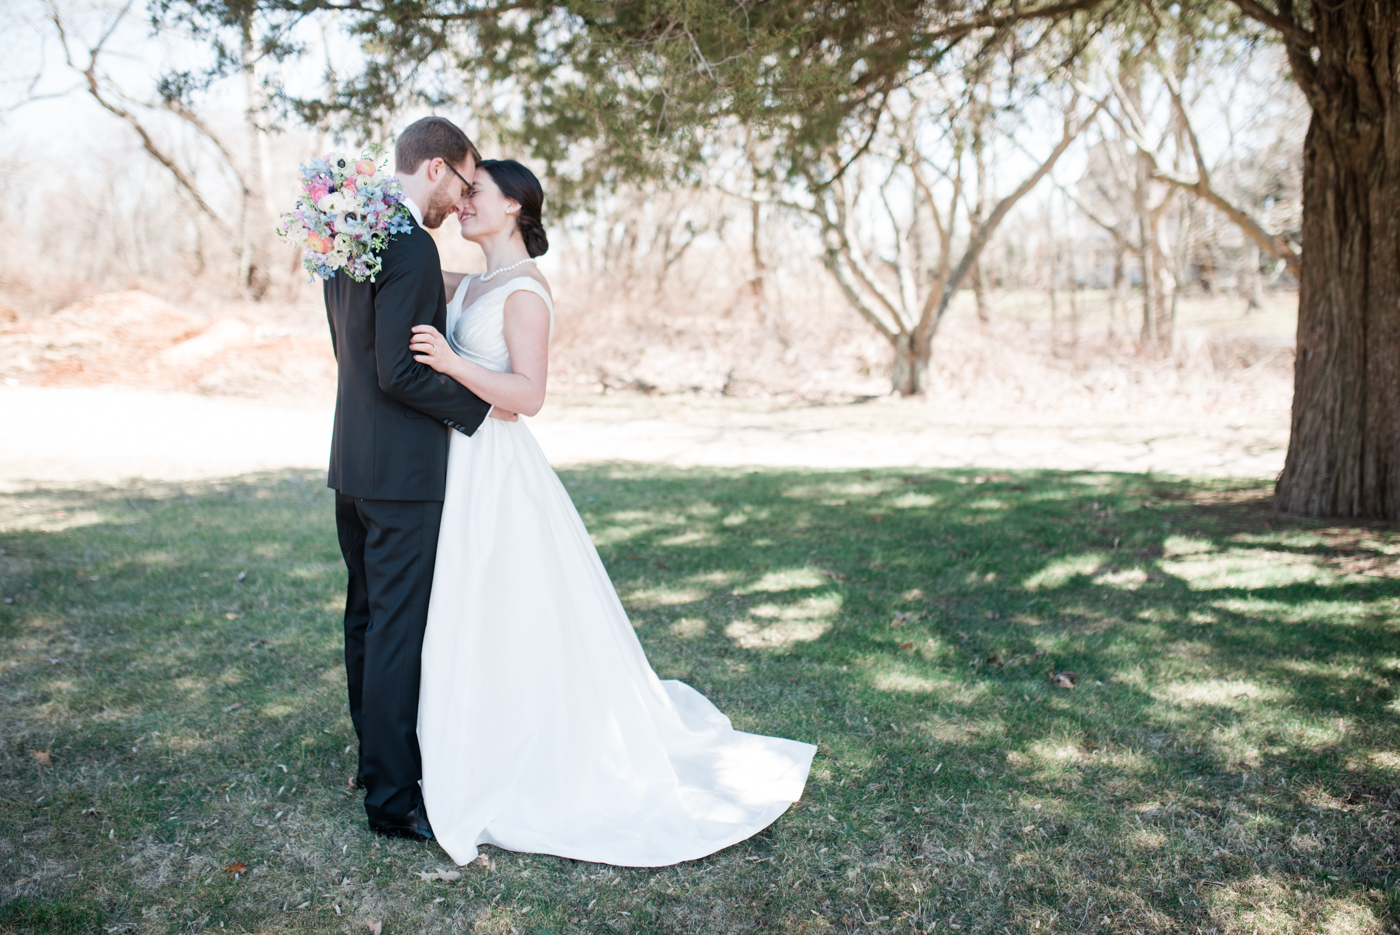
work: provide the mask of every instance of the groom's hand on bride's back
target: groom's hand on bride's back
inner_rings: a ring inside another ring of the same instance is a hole
[[[513,422],[518,421],[518,413],[498,407],[494,407],[489,411],[489,416],[502,421]]]

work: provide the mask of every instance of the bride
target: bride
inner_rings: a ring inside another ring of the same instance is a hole
[[[424,644],[417,730],[422,751],[424,803],[438,842],[459,865],[476,858],[478,844],[625,866],[661,866],[703,857],[747,838],[771,824],[803,791],[815,746],[741,732],[706,698],[685,683],[656,677],[576,510],[525,423],[490,419],[471,437],[452,432],[442,522]],[[543,194],[535,175],[513,160],[481,161],[459,211],[462,236],[483,248],[489,270],[479,275],[446,274],[449,302],[446,337],[429,326],[416,326],[411,346],[417,360],[458,381],[496,407],[534,416],[545,399],[548,342],[553,328],[553,300],[548,284],[532,261],[548,249],[541,221]]]

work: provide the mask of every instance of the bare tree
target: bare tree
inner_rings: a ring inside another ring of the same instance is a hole
[[[1203,207],[1240,231],[1247,243],[1240,260],[1253,305],[1260,302],[1259,251],[1264,250],[1288,269],[1296,271],[1299,255],[1287,214],[1269,210],[1287,184],[1263,182],[1275,153],[1260,161],[1254,150],[1263,135],[1256,126],[1235,127],[1230,116],[1235,89],[1247,85],[1255,95],[1266,96],[1273,86],[1254,85],[1244,77],[1247,61],[1207,59],[1187,31],[1172,34],[1164,27],[1149,43],[1128,45],[1123,54],[1102,56],[1110,64],[1103,76],[1104,92],[1097,93],[1081,82],[1081,91],[1104,104],[1099,141],[1091,150],[1091,164],[1075,190],[1066,190],[1082,212],[1112,236],[1120,251],[1136,256],[1141,273],[1142,301],[1141,342],[1152,346],[1169,343],[1179,293],[1192,276],[1194,257],[1219,254],[1219,241],[1203,250],[1202,238],[1219,236],[1204,227]],[[1193,101],[1208,91],[1219,97],[1217,121],[1226,129],[1224,150],[1213,167],[1206,155],[1195,121]],[[1107,49],[1126,44],[1119,35],[1105,40]]]
[[[161,87],[159,100],[139,99],[120,86],[103,67],[103,56],[122,30],[133,25],[130,18],[134,0],[111,11],[92,40],[84,40],[73,28],[56,0],[46,0],[47,14],[61,46],[67,66],[82,77],[83,90],[104,109],[121,120],[137,135],[146,154],[167,172],[220,239],[236,246],[239,283],[255,298],[262,298],[268,286],[266,250],[273,212],[265,197],[266,137],[260,125],[267,102],[257,94],[257,83],[249,68],[244,69],[244,90],[247,97],[244,113],[245,138],[243,152],[196,110],[189,95],[168,85]],[[220,168],[234,180],[238,199],[233,211],[206,198],[207,186],[201,185],[188,159],[181,159],[161,115],[177,117],[179,125],[203,144],[202,151],[214,155]]]
[[[1192,122],[1191,109],[1182,91],[1180,81],[1171,65],[1158,56],[1157,69],[1170,98],[1173,114],[1171,135],[1179,134],[1178,142],[1185,140],[1195,173],[1189,173],[1177,167],[1165,165],[1161,154],[1165,140],[1154,145],[1148,141],[1149,134],[1139,96],[1125,91],[1121,83],[1114,79],[1115,97],[1119,106],[1107,110],[1142,155],[1152,178],[1188,191],[1219,210],[1242,230],[1260,249],[1281,260],[1293,271],[1299,271],[1301,260],[1299,250],[1279,233],[1266,230],[1246,208],[1236,203],[1212,183],[1212,172],[1204,156],[1198,133]],[[1175,152],[1181,155],[1183,147],[1177,146]]]
[[[1092,118],[1096,107],[1086,113],[1077,94],[1062,103],[1060,137],[1010,193],[992,202],[986,195],[986,143],[990,125],[978,109],[965,108],[967,87],[952,88],[944,81],[928,76],[910,83],[891,104],[870,136],[844,166],[833,165],[825,178],[810,174],[805,179],[809,200],[786,199],[787,204],[815,220],[822,236],[824,263],[853,307],[890,345],[894,355],[892,385],[894,392],[907,396],[924,392],[935,337],[959,289],[967,283],[986,246],[1010,212],[1046,176]],[[969,197],[968,188],[984,197]]]

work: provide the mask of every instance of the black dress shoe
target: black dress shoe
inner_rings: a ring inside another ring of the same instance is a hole
[[[378,834],[389,837],[400,837],[423,841],[435,841],[435,836],[427,817],[424,805],[420,804],[417,808],[398,818],[389,820],[381,820],[369,819],[368,823],[371,830]]]

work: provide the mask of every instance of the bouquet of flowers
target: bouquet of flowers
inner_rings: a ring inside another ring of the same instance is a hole
[[[277,233],[303,250],[303,265],[311,276],[329,279],[342,269],[356,282],[373,281],[382,266],[380,255],[391,234],[411,232],[410,212],[402,202],[401,184],[377,162],[381,149],[372,146],[357,160],[333,152],[300,167],[303,186],[294,211],[283,215]]]

